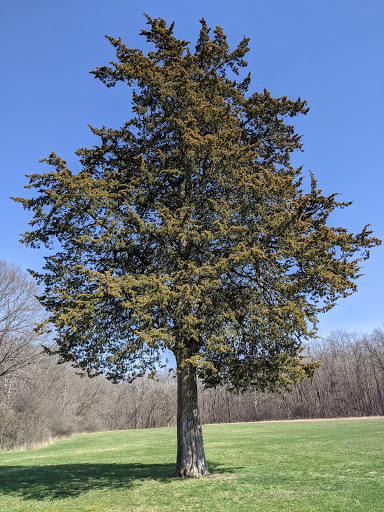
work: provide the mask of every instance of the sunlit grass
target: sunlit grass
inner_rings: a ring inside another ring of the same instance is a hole
[[[174,428],[123,431],[80,435],[68,440],[62,440],[39,450],[0,454],[0,511],[120,511],[191,511],[195,509],[203,512],[214,511],[346,511],[382,512],[384,508],[384,419],[325,421],[252,423],[244,424],[210,425],[204,427],[206,453],[211,473],[207,479],[180,480],[173,477],[176,454],[176,432]]]

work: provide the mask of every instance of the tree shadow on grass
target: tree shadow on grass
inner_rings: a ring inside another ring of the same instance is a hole
[[[13,495],[26,500],[45,500],[49,501],[79,496],[91,490],[114,489],[126,489],[142,484],[144,480],[156,480],[165,484],[178,479],[174,476],[175,464],[85,464],[69,464],[38,466],[0,466],[0,495]],[[228,473],[232,471],[211,462],[209,466],[211,472],[217,474]]]

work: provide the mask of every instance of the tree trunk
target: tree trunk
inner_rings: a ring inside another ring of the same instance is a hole
[[[197,393],[196,369],[190,364],[183,361],[178,364],[178,392],[177,415],[177,451],[176,476],[181,477],[197,477],[207,475],[208,471],[204,450],[202,432],[199,415]]]

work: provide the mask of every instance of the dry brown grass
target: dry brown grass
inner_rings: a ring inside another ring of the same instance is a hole
[[[36,443],[25,443],[23,444],[8,450],[4,450],[0,448],[0,453],[8,453],[33,450],[44,448],[47,446],[51,445],[60,440],[65,439],[69,439],[73,437],[73,435],[69,435],[71,436],[60,436],[49,438],[48,440]]]

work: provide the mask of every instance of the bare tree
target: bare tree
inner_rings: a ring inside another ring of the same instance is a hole
[[[18,267],[0,259],[0,383],[9,385],[9,376],[20,376],[25,367],[36,361],[42,351],[37,345],[40,339],[40,334],[34,330],[34,326],[42,319],[42,309],[36,297],[37,293],[37,285]]]

